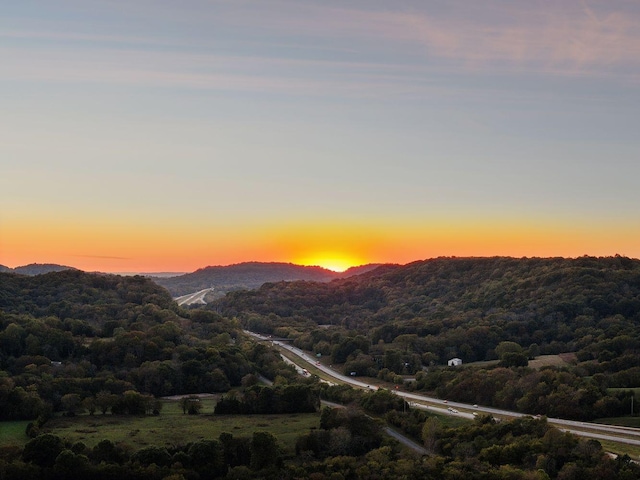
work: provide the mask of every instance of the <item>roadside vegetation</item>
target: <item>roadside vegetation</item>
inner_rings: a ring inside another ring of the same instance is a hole
[[[640,467],[624,454],[612,460],[599,442],[563,433],[547,424],[544,415],[587,419],[630,415],[635,388],[640,388],[640,262],[617,257],[604,259],[438,259],[402,267],[386,266],[359,276],[327,283],[302,282],[267,284],[257,291],[235,292],[209,308],[180,309],[165,290],[147,279],[66,271],[33,276],[0,273],[0,479],[34,478],[199,480],[213,478],[345,479],[349,478],[504,479],[640,478]],[[328,385],[313,376],[300,377],[272,346],[248,339],[243,327],[285,338],[347,372],[379,382],[452,399],[543,415],[503,423],[486,416],[471,421],[414,410],[389,390],[357,390],[345,385]],[[418,455],[383,433],[388,424],[429,449],[428,456]],[[464,359],[461,367],[447,367],[446,360],[455,357]],[[321,407],[321,400],[339,403],[341,408]]]
[[[302,282],[267,284],[255,291],[235,292],[207,307],[237,319],[246,329],[290,339],[299,348],[320,354],[344,372],[400,384],[404,377],[416,377],[410,388],[433,395],[529,413],[583,420],[624,415],[631,411],[632,389],[640,386],[640,261],[619,256],[602,258],[584,257],[575,259],[507,258],[441,258],[399,266],[384,266],[362,275],[326,283]],[[449,369],[447,361],[459,357],[464,366]],[[634,414],[640,413],[640,401],[635,401]]]

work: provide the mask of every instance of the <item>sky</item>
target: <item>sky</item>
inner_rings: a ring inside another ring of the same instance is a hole
[[[396,0],[392,1],[276,0],[24,0],[0,4],[0,264],[13,267],[30,263],[58,263],[92,271],[119,272],[192,271],[200,267],[251,261],[281,261],[343,269],[351,265],[382,262],[403,263],[441,256],[640,256],[640,3],[636,0]]]

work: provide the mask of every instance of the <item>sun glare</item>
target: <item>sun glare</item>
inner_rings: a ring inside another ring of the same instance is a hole
[[[311,257],[303,259],[295,263],[308,266],[317,266],[336,272],[343,272],[350,268],[362,264],[350,258],[334,256],[328,257],[330,256],[324,257],[318,256],[316,257]]]
[[[326,269],[336,272],[343,272],[347,270],[350,266],[340,265],[334,262],[330,263],[326,263],[318,265]]]

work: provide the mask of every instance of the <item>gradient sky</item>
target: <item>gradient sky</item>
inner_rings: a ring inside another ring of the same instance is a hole
[[[251,260],[308,263],[337,267],[372,262],[405,262],[439,256],[521,256],[640,255],[640,3],[636,0],[577,1],[533,0],[298,1],[244,0],[21,0],[0,5],[0,264],[59,263],[100,271],[184,271]]]

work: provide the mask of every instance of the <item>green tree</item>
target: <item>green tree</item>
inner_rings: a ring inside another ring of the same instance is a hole
[[[430,453],[435,453],[436,449],[436,444],[440,434],[442,428],[440,423],[437,418],[432,416],[427,418],[423,426],[422,431],[422,439],[425,447]]]
[[[84,472],[89,466],[89,459],[84,455],[75,453],[71,450],[64,448],[56,458],[54,468],[57,473],[67,478],[72,476],[76,478],[81,478]]]
[[[140,449],[131,456],[131,462],[138,462],[142,465],[149,466],[147,465],[155,464],[159,466],[167,466],[171,464],[172,458],[165,447],[150,446]]]
[[[84,410],[88,411],[90,415],[94,415],[95,412],[97,407],[96,401],[95,397],[86,397],[86,398],[82,400],[81,406]]]
[[[510,352],[505,352],[501,357],[500,365],[506,367],[523,367],[528,365],[528,358],[526,354],[521,352],[522,353]]]
[[[127,461],[128,457],[127,453],[121,446],[114,444],[111,440],[104,439],[97,444],[92,450],[90,456],[95,463],[106,462],[104,463],[122,464]]]
[[[62,396],[61,400],[61,404],[64,410],[66,411],[67,415],[73,416],[77,413],[81,412],[82,408],[82,402],[80,396],[77,394],[70,393]]]
[[[180,405],[184,414],[197,415],[201,410],[203,406],[202,403],[198,397],[194,395],[189,396],[185,396],[180,399]]]
[[[224,448],[221,442],[217,440],[201,440],[192,444],[186,453],[191,457],[191,461],[196,470],[200,472],[206,472],[208,476],[214,477],[225,475],[227,468],[224,456]]]
[[[398,374],[403,373],[403,361],[401,353],[397,350],[392,349],[388,349],[384,355],[384,361],[383,363],[384,367]]]
[[[97,407],[102,413],[103,415],[113,407],[117,400],[117,396],[107,391],[100,391],[96,396],[95,402]]]
[[[360,403],[364,409],[375,414],[382,414],[391,410],[403,411],[406,407],[404,398],[395,394],[388,390],[380,388],[376,391],[365,394]]]
[[[258,431],[253,433],[251,445],[251,463],[250,465],[253,470],[260,470],[269,466],[276,465],[279,460],[279,450],[275,436],[268,432]]]
[[[42,467],[52,467],[54,464],[58,456],[64,448],[64,441],[58,436],[53,434],[47,433],[38,436],[27,443],[24,448],[22,456],[24,461],[27,462],[33,463]]]
[[[111,408],[113,413],[119,414],[142,415],[146,414],[150,409],[153,398],[149,396],[143,395],[133,390],[125,391],[122,396],[118,397],[116,401]]]
[[[505,353],[522,353],[523,349],[520,345],[514,342],[510,341],[501,341],[495,348],[495,352],[499,359],[501,359]]]
[[[0,349],[7,355],[11,355],[15,357],[22,355],[24,349],[27,332],[23,327],[15,323],[13,323],[8,325],[4,331],[0,333]]]

